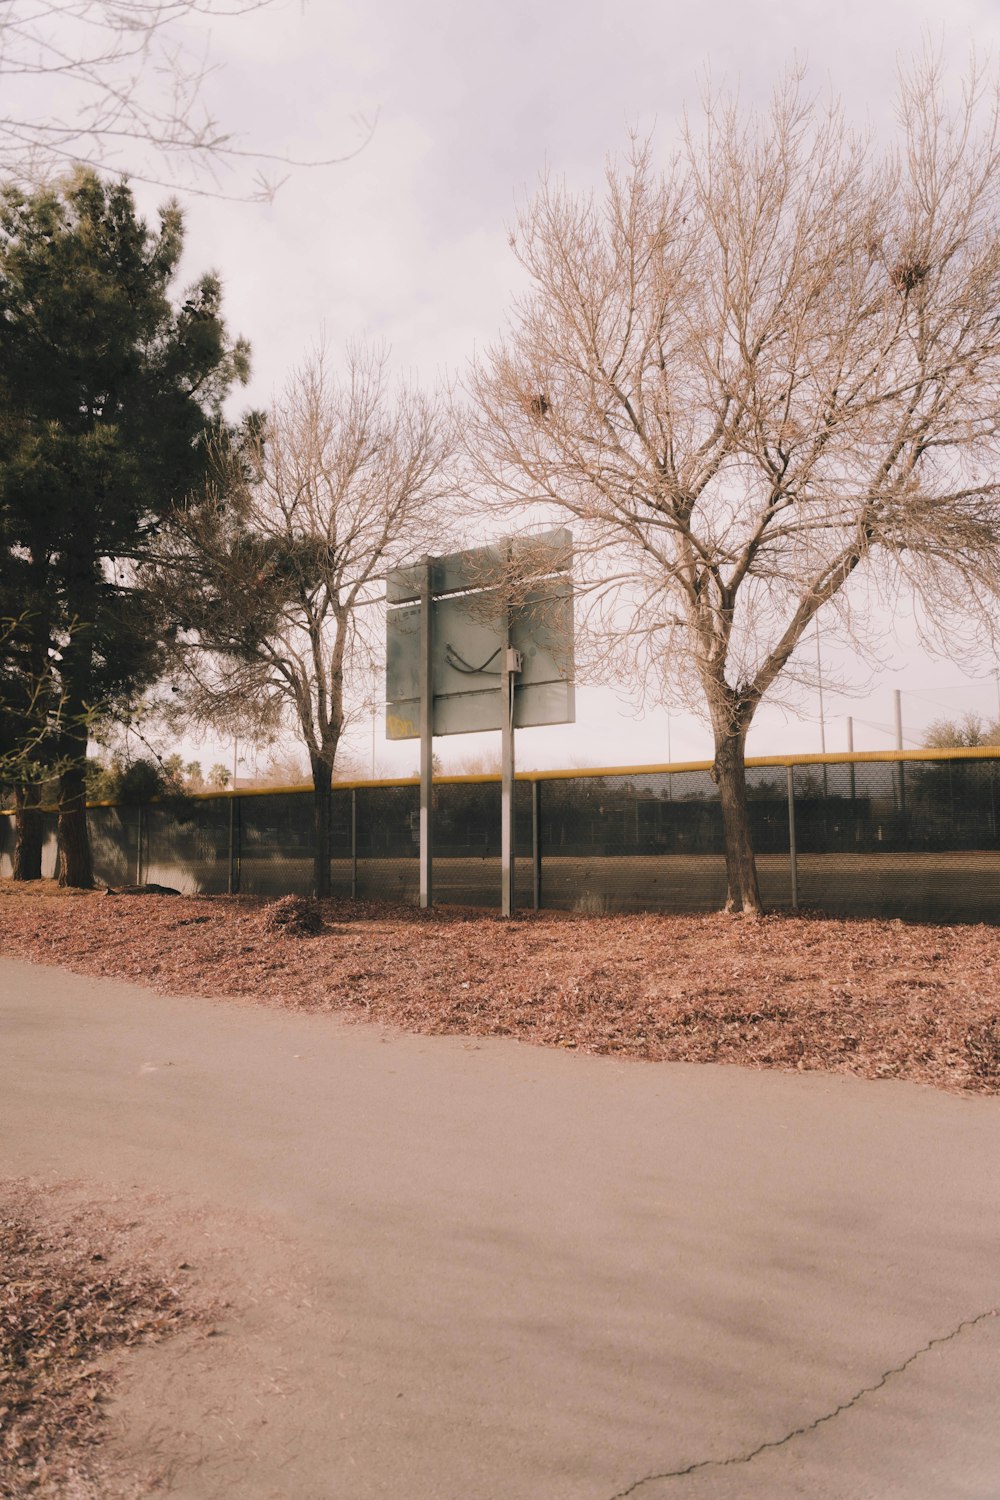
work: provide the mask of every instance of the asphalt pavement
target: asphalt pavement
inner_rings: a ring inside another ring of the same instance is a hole
[[[218,1339],[178,1339],[129,1357],[110,1429],[119,1454],[159,1464],[162,1492],[186,1500],[621,1500],[784,1500],[999,1500],[1000,1477],[1000,1098],[959,1097],[896,1081],[604,1059],[501,1040],[422,1037],[240,1003],[160,996],[142,988],[0,960],[0,1175],[76,1184],[102,1201],[138,1205],[158,1237],[230,1300]]]

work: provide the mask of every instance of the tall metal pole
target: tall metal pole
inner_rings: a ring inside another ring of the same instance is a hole
[[[902,722],[901,691],[897,689],[894,693],[895,726],[896,746],[897,750],[901,752],[904,747]],[[898,797],[899,812],[905,814],[905,780],[904,765],[901,759],[897,767]]]
[[[426,555],[422,560],[420,628],[420,788],[419,837],[419,906],[428,909],[433,903],[432,859],[433,831],[433,787],[432,614],[432,558]]]
[[[798,910],[797,845],[796,834],[793,768],[789,765],[786,769],[790,868],[791,905],[793,912]]]
[[[816,681],[820,691],[820,750],[826,755],[826,713],[823,707],[823,661],[820,655],[820,616],[816,614],[816,674]],[[829,773],[826,767],[826,760],[823,760],[823,828],[826,828],[826,816],[829,810]]]
[[[821,747],[821,752],[826,755],[825,719],[821,656],[820,651],[820,638],[818,620],[818,615],[815,620],[816,650],[818,680],[819,712]]]
[[[515,907],[514,889],[515,869],[514,830],[514,782],[515,770],[514,729],[513,725],[515,664],[516,656],[510,645],[510,611],[505,607],[502,634],[501,703],[502,707],[501,740],[501,915],[511,916]]]
[[[989,767],[991,810],[991,836],[996,837],[997,828],[995,786],[995,777],[996,767],[995,762],[991,761]],[[997,712],[996,729],[1000,733],[1000,668],[994,671],[997,695]]]
[[[853,721],[853,717],[847,716],[847,746],[848,752],[853,754],[854,750]],[[855,799],[856,792],[855,773],[855,766],[853,760],[849,766],[850,794],[852,801]]]

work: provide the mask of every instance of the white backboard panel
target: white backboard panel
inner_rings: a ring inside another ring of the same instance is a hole
[[[533,581],[554,574],[570,572],[572,567],[572,534],[568,528],[560,527],[544,533],[514,538],[431,560],[431,593],[436,596],[495,587],[512,574]],[[386,602],[391,605],[416,601],[420,597],[423,569],[421,563],[390,570],[386,582]]]
[[[458,596],[432,598],[432,643],[433,735],[462,733],[501,728],[500,657],[503,642],[501,594],[496,589]],[[555,577],[528,591],[511,614],[511,645],[521,653],[522,667],[514,683],[514,727],[572,722],[575,717],[572,584],[566,577]],[[420,605],[416,603],[387,611],[387,738],[413,738],[419,735],[419,677]]]

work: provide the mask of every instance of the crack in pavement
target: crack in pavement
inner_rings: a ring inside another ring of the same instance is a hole
[[[781,1437],[764,1442],[748,1452],[721,1459],[708,1459],[694,1462],[682,1468],[649,1474],[636,1480],[626,1488],[610,1496],[608,1500],[625,1500],[645,1485],[657,1481],[684,1477],[700,1470],[747,1464],[766,1451],[784,1446],[792,1440],[815,1430],[856,1405],[865,1397],[884,1387],[891,1378],[903,1372],[918,1359],[935,1347],[949,1342],[963,1332],[998,1314],[998,1308],[992,1307],[977,1315],[963,1320],[947,1334],[936,1336],[919,1348],[900,1364],[889,1369],[873,1384],[862,1388],[847,1400],[808,1423],[793,1429]]]

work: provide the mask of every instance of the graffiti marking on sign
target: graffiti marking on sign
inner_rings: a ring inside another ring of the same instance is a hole
[[[387,737],[391,740],[411,738],[419,733],[412,720],[389,714],[386,720],[386,727]]]

